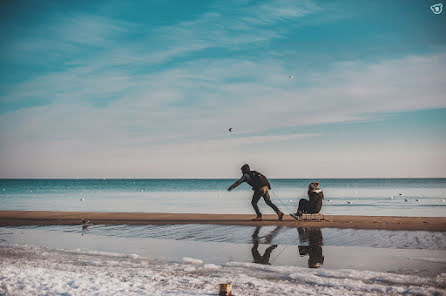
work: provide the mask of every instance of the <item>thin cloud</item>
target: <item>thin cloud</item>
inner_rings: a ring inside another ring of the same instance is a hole
[[[403,56],[399,58],[382,58],[372,63],[361,60],[341,61],[310,70],[293,69],[294,80],[289,79],[290,66],[275,48],[260,55],[254,51],[284,37],[313,16],[320,18],[322,8],[311,2],[284,1],[247,5],[235,10],[225,3],[226,8],[215,7],[206,12],[167,26],[155,27],[145,33],[140,24],[128,23],[92,14],[53,18],[50,23],[31,29],[11,42],[5,57],[36,65],[54,63],[61,67],[43,67],[30,78],[2,86],[0,97],[0,150],[1,176],[7,176],[9,172],[50,171],[52,167],[59,172],[70,170],[80,172],[90,169],[100,172],[103,167],[119,176],[119,170],[114,165],[143,172],[146,167],[163,167],[166,172],[175,165],[168,163],[171,159],[183,163],[201,162],[212,161],[213,156],[220,165],[246,157],[255,145],[259,158],[286,149],[283,159],[291,155],[301,141],[322,139],[323,133],[286,134],[297,127],[314,126],[322,124],[376,120],[382,113],[429,109],[446,107],[446,83],[444,72],[446,65],[446,50],[438,47],[436,53]],[[204,52],[217,48],[227,54],[214,56]],[[143,38],[126,41],[125,36],[133,34]],[[228,127],[233,127],[237,134],[227,137]],[[280,142],[285,148],[275,146],[271,153],[268,149]],[[349,155],[344,155],[342,160],[348,160]],[[305,151],[315,157],[316,153]],[[287,159],[280,164],[287,165]]]

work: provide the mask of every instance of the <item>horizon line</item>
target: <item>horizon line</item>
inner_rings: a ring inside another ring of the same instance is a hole
[[[134,178],[128,177],[114,177],[110,178],[102,177],[104,178],[94,177],[74,177],[76,178],[70,177],[10,177],[0,177],[0,180],[230,180],[237,179],[237,177],[225,177],[213,178],[195,177],[191,178],[181,177],[174,177],[170,178],[164,177],[150,177],[152,178],[138,177]],[[446,177],[267,177],[272,180],[283,179],[296,180],[319,179],[384,179],[446,179]]]

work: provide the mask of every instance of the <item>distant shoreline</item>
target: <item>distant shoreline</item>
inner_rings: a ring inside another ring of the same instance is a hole
[[[139,177],[131,178],[133,177],[78,177],[80,178],[72,177],[44,177],[40,178],[32,177],[25,177],[21,178],[15,177],[8,177],[0,178],[0,180],[232,180],[240,178],[238,175],[230,177],[212,178],[168,178],[164,177],[156,178],[152,177],[147,178]],[[431,179],[438,180],[445,180],[446,182],[446,177],[270,177],[267,179],[274,180],[427,180]]]
[[[254,215],[240,214],[204,214],[182,213],[148,213],[102,212],[74,212],[52,211],[16,211],[0,210],[0,226],[39,225],[81,225],[81,219],[89,219],[91,224],[123,224],[136,225],[159,224],[213,224],[259,226],[266,226],[270,225],[292,227],[344,228],[388,230],[446,231],[446,217],[408,217],[386,216],[357,216],[335,215],[325,215],[324,221],[297,221],[289,216],[285,216],[283,221],[278,221],[276,215],[263,215],[263,221],[259,222],[251,221]]]

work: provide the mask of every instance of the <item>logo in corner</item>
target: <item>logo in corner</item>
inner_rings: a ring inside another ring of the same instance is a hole
[[[433,13],[438,15],[439,14],[443,13],[442,12],[442,10],[443,4],[441,3],[437,3],[439,4],[435,4],[430,7]]]

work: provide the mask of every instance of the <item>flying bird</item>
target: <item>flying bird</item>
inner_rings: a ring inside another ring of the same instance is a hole
[[[293,79],[294,77],[295,76],[291,75],[290,74],[289,79]]]
[[[232,132],[232,128],[230,128],[228,129],[230,133]]]

